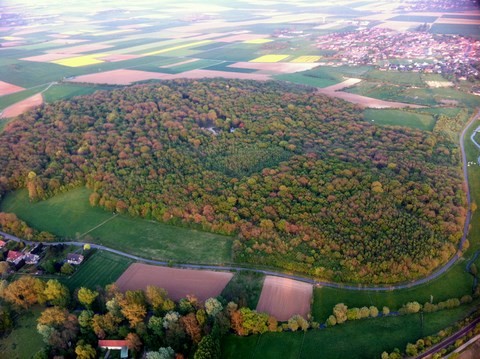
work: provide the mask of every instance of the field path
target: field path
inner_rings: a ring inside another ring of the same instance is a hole
[[[463,233],[457,252],[445,265],[426,277],[416,280],[410,282],[386,286],[378,286],[350,285],[339,283],[320,281],[302,276],[273,271],[230,265],[205,265],[174,263],[144,258],[101,245],[90,243],[91,248],[107,251],[131,259],[148,264],[163,266],[173,266],[177,268],[217,270],[226,271],[251,271],[267,275],[283,278],[287,278],[314,285],[335,288],[364,291],[387,291],[399,289],[404,289],[427,283],[439,277],[450,269],[461,256],[464,244],[466,240],[472,215],[471,209],[471,196],[468,178],[467,160],[464,145],[465,134],[474,122],[480,119],[480,109],[469,121],[466,125],[460,136],[460,144],[462,155],[463,168],[467,194],[467,202],[468,208]],[[3,235],[7,239],[28,244],[34,244],[35,242],[24,240],[4,232],[0,231],[0,235]],[[45,242],[44,245],[52,245],[63,244],[81,247],[87,242]]]

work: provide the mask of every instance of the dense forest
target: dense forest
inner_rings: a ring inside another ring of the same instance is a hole
[[[0,191],[27,187],[32,201],[41,200],[76,186],[85,185],[93,191],[89,201],[108,210],[178,224],[196,226],[208,231],[235,235],[234,254],[236,261],[270,265],[337,281],[390,283],[422,276],[444,263],[452,256],[461,237],[466,213],[466,201],[457,145],[446,134],[425,132],[403,128],[377,127],[362,120],[361,109],[343,101],[322,96],[310,89],[281,83],[215,79],[198,81],[181,80],[159,84],[140,85],[49,104],[23,115],[7,126],[0,138]]]

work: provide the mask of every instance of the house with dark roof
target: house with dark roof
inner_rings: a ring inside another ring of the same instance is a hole
[[[84,256],[80,254],[72,253],[70,253],[68,254],[66,259],[68,263],[73,265],[77,265],[81,264],[84,259]]]
[[[127,341],[125,340],[99,340],[98,344],[99,348],[111,350],[120,350],[120,358],[128,358],[128,350]]]

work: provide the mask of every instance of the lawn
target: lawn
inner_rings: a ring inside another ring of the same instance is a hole
[[[429,283],[417,286],[407,289],[391,291],[353,291],[349,290],[323,287],[314,289],[314,301],[312,307],[312,314],[316,321],[324,322],[332,312],[333,307],[338,303],[343,303],[350,307],[357,307],[374,305],[380,309],[384,306],[388,306],[392,310],[397,310],[404,304],[410,301],[417,301],[422,304],[430,300],[432,295],[434,303],[455,297],[458,298],[466,294],[471,294],[473,281],[473,277],[465,271],[466,264],[466,260],[460,260],[457,264],[452,267],[447,273]]]
[[[0,209],[5,212],[14,212],[31,226],[38,229],[51,232],[61,237],[84,240],[105,245],[120,250],[147,258],[201,263],[225,263],[231,261],[231,249],[232,239],[228,237],[181,227],[172,226],[157,222],[124,216],[115,216],[98,207],[92,208],[89,204],[88,199],[90,192],[87,188],[77,188],[44,201],[30,203],[25,190],[9,193],[0,204]]]
[[[133,261],[127,258],[111,253],[103,251],[95,251],[85,262],[81,264],[78,270],[69,278],[62,278],[61,282],[67,286],[72,293],[76,288],[83,287],[94,289],[98,286],[103,287],[108,284],[114,283],[118,278],[129,266]]]
[[[365,120],[375,122],[373,123],[381,125],[404,126],[429,131],[433,130],[436,121],[433,115],[429,114],[410,111],[390,109],[367,109],[364,113]]]
[[[37,319],[43,309],[35,307],[21,314],[17,319],[14,330],[7,336],[0,338],[0,353],[2,358],[15,359],[29,359],[44,346],[42,336],[37,331]]]
[[[364,359],[379,358],[383,351],[391,351],[396,347],[403,350],[408,342],[413,342],[424,336],[434,334],[454,322],[463,318],[470,311],[469,307],[462,306],[456,309],[434,313],[423,314],[423,320],[420,314],[395,317],[377,318],[351,322],[331,328],[316,330],[311,330],[306,333],[300,332],[267,333],[260,336],[241,337],[232,335],[226,336],[222,342],[222,357],[234,359],[239,358],[280,358],[285,359],[292,358],[353,359]]]

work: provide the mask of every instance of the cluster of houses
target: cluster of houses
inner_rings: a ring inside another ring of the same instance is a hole
[[[343,33],[335,33],[321,36],[317,38],[316,45],[318,49],[331,51],[335,54],[328,57],[344,65],[374,65],[387,70],[410,71],[453,74],[460,79],[465,79],[473,77],[480,77],[479,71],[471,65],[471,61],[476,61],[480,56],[480,41],[476,39],[454,35],[441,35],[424,32],[415,32],[411,31],[399,32],[389,29],[375,27],[358,31]],[[422,59],[424,60],[404,66],[390,64],[392,59]]]
[[[18,270],[25,265],[37,265],[41,258],[41,254],[45,246],[41,243],[37,243],[31,248],[25,249],[21,251],[13,250],[9,250],[6,254],[6,262],[10,263],[11,269]],[[66,257],[65,261],[70,264],[75,265],[81,264],[84,259],[83,255],[75,253],[69,253]],[[0,240],[0,250],[3,250],[7,244],[7,242],[3,240]]]

